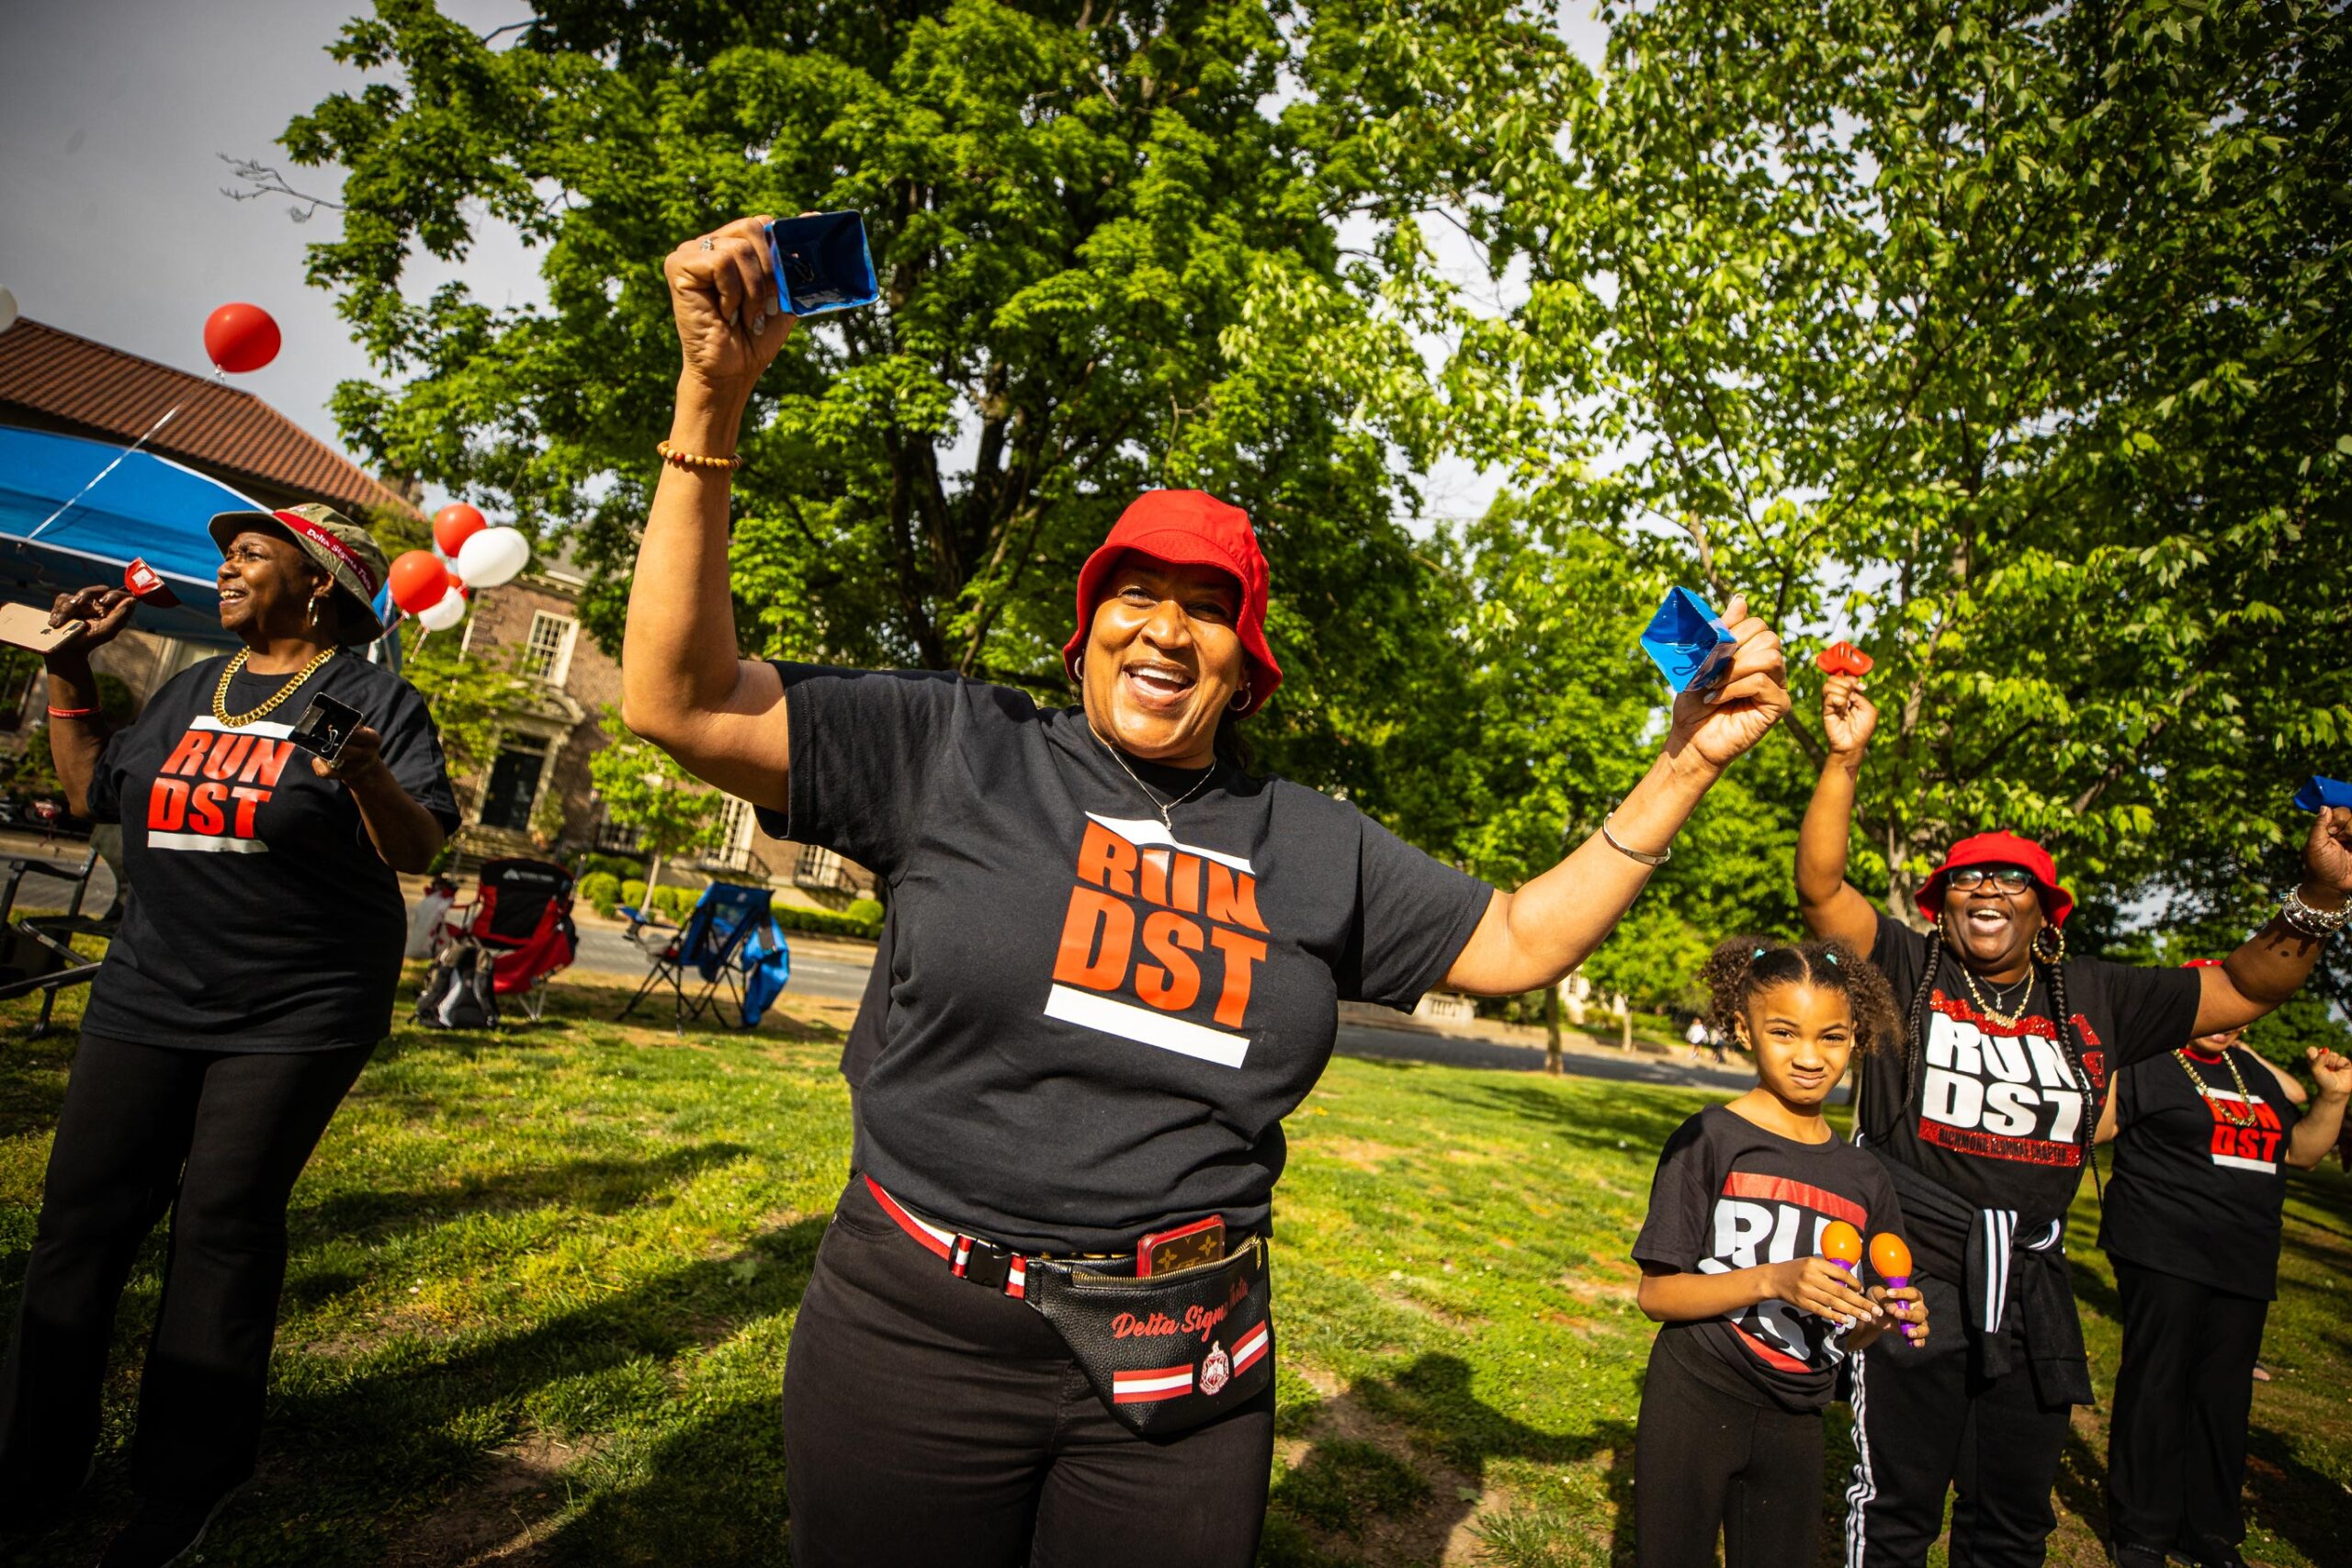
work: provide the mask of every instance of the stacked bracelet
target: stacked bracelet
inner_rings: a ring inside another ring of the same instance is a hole
[[[687,453],[673,449],[667,439],[657,443],[657,453],[669,464],[687,468],[735,470],[741,466],[742,458],[740,454],[724,457]]]
[[[98,710],[94,707],[64,708],[51,705],[46,709],[50,716],[55,718],[85,718],[95,716]]]
[[[2352,904],[2331,910],[2318,908],[2302,898],[2299,889],[2290,889],[2282,900],[2280,910],[2281,919],[2290,928],[2304,937],[2324,940],[2352,921]]]

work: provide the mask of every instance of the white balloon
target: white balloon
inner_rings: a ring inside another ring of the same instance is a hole
[[[5,332],[16,322],[19,314],[17,302],[12,292],[5,287],[0,287],[0,332]]]
[[[444,631],[456,626],[466,613],[467,600],[456,588],[446,591],[442,599],[415,615],[420,626],[429,632]]]
[[[527,537],[516,528],[494,525],[476,532],[461,547],[457,562],[458,573],[469,589],[490,589],[503,585],[514,578],[529,561],[530,548]]]

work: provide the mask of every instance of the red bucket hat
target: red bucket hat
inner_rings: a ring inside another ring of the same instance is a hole
[[[1107,577],[1118,558],[1130,549],[1170,564],[1206,566],[1230,573],[1239,586],[1241,602],[1236,627],[1249,665],[1248,701],[1236,714],[1246,716],[1262,706],[1283,678],[1267,643],[1264,629],[1271,574],[1246,512],[1198,491],[1159,491],[1145,492],[1126,508],[1102,543],[1084,562],[1077,584],[1077,630],[1064,649],[1065,667],[1073,681]]]
[[[2063,925],[2075,906],[2071,894],[2057,883],[2053,857],[2036,841],[2011,833],[1997,831],[1971,836],[1954,844],[1917,896],[1917,907],[1928,920],[1939,919],[1948,873],[1962,866],[1997,863],[2018,865],[2028,870],[2035,881],[2046,919],[2053,925]]]

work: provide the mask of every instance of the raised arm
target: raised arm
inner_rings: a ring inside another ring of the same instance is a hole
[[[785,808],[789,747],[783,684],[770,664],[741,659],[736,639],[728,563],[731,468],[665,462],[643,533],[629,592],[622,660],[622,713],[629,728],[670,754],[689,773],[756,805]],[[664,263],[684,359],[669,436],[671,452],[708,458],[733,458],[752,390],[795,326],[795,318],[780,313],[766,256],[763,217],[745,218],[682,245]]]
[[[1708,694],[1688,690],[1677,699],[1666,746],[1643,780],[1616,809],[1602,832],[1595,833],[1558,864],[1510,893],[1498,892],[1445,978],[1448,987],[1476,994],[1507,996],[1554,985],[1584,960],[1613,929],[1646,882],[1653,866],[1636,855],[1662,855],[1701,798],[1732,760],[1756,743],[1789,708],[1781,641],[1762,620],[1747,615],[1745,598],[1734,598],[1724,613],[1736,643],[1733,662],[1723,682]]]
[[[109,730],[98,709],[96,680],[90,662],[91,652],[113,639],[129,622],[137,602],[123,590],[91,586],[56,598],[49,623],[54,627],[74,619],[85,623],[83,629],[44,655],[48,682],[49,728],[52,762],[65,795],[69,811],[77,818],[88,818],[88,791]]]
[[[2341,1134],[2346,1101],[2352,1098],[2352,1060],[2333,1051],[2314,1046],[2306,1051],[2318,1088],[2304,1116],[2298,1122],[2290,1137],[2287,1162],[2301,1168],[2315,1168]]]
[[[2327,937],[2297,930],[2283,915],[2275,917],[2219,965],[2199,969],[2202,994],[2193,1032],[2199,1036],[2237,1031],[2277,1008],[2305,983]],[[2352,807],[2324,807],[2319,812],[2305,843],[2304,875],[2297,896],[2312,909],[2332,912],[2342,909],[2352,888]]]
[[[1823,705],[1824,731],[1827,749],[1822,771],[1802,822],[1794,865],[1801,917],[1814,937],[1840,941],[1858,953],[1870,953],[1876,940],[1878,916],[1872,902],[1846,879],[1851,819],[1859,776],[1877,716],[1857,677],[1834,674],[1826,684]]]

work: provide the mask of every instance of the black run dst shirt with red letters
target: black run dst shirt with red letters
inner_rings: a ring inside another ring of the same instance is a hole
[[[382,737],[382,758],[401,787],[453,832],[459,821],[436,733],[421,696],[401,678],[350,651],[338,652],[266,717],[239,728],[223,728],[211,712],[227,655],[201,661],[164,683],[134,723],[109,738],[95,770],[88,798],[94,819],[122,824],[129,908],[93,986],[82,1026],[85,1032],[137,1043],[220,1051],[285,1052],[374,1043],[388,1034],[406,938],[406,909],[397,878],[369,839],[346,785],[313,773],[311,756],[287,737],[311,698],[324,694],[356,709]],[[232,716],[259,707],[290,678],[238,672],[223,703]]]
[[[1634,1260],[1683,1272],[1718,1273],[1820,1255],[1822,1231],[1841,1219],[1867,1237],[1882,1232],[1905,1235],[1899,1203],[1886,1171],[1876,1159],[1834,1135],[1826,1144],[1804,1144],[1760,1128],[1724,1106],[1710,1106],[1684,1122],[1668,1140],[1656,1170],[1647,1217],[1632,1250]],[[1677,1337],[1668,1347],[1697,1377],[1737,1397],[1795,1411],[1819,1411],[1833,1399],[1838,1368],[1847,1355],[1837,1325],[1776,1299],[1726,1316],[1661,1325],[1660,1335]]]
[[[1261,1224],[1285,1156],[1281,1121],[1310,1089],[1329,1057],[1340,998],[1408,1007],[1448,969],[1488,905],[1492,889],[1406,845],[1351,806],[1294,784],[1219,768],[1196,795],[1171,807],[1173,832],[1076,708],[1045,710],[1012,690],[933,674],[854,671],[782,663],[789,727],[788,818],[762,812],[768,831],[828,847],[873,869],[890,884],[890,970],[874,1051],[855,1050],[859,1166],[909,1208],[1025,1252],[1127,1251],[1146,1229],[1218,1213],[1233,1227]],[[1159,801],[1176,800],[1202,776],[1135,764]]]
[[[1857,1089],[1857,1126],[1881,1154],[1912,1167],[1975,1208],[2016,1211],[2021,1234],[2044,1228],[2064,1215],[2080,1182],[2083,1157],[2112,1071],[2188,1043],[2195,1021],[2201,987],[2196,970],[2134,967],[2083,957],[2064,962],[2064,980],[2090,1093],[2086,1096],[2069,1066],[2039,973],[2024,1011],[2014,1027],[1997,1025],[1976,1009],[1957,959],[1942,943],[1930,993],[1915,1102],[1904,1104],[1905,1056],[1898,1051],[1867,1060]],[[1906,1014],[1925,962],[1929,939],[1882,915],[1871,955]],[[1957,1238],[1942,1238],[1925,1226],[1920,1236],[1936,1273],[1962,1279]]]
[[[2107,1182],[2099,1241],[2115,1258],[2238,1295],[2275,1300],[2288,1141],[2303,1111],[2285,1097],[2270,1071],[2250,1053],[2236,1047],[2230,1054],[2247,1089],[2244,1100],[2222,1058],[2189,1051],[2195,1079],[2172,1055],[2150,1059],[2122,1071],[2116,1084],[2118,1127],[2112,1174]]]

